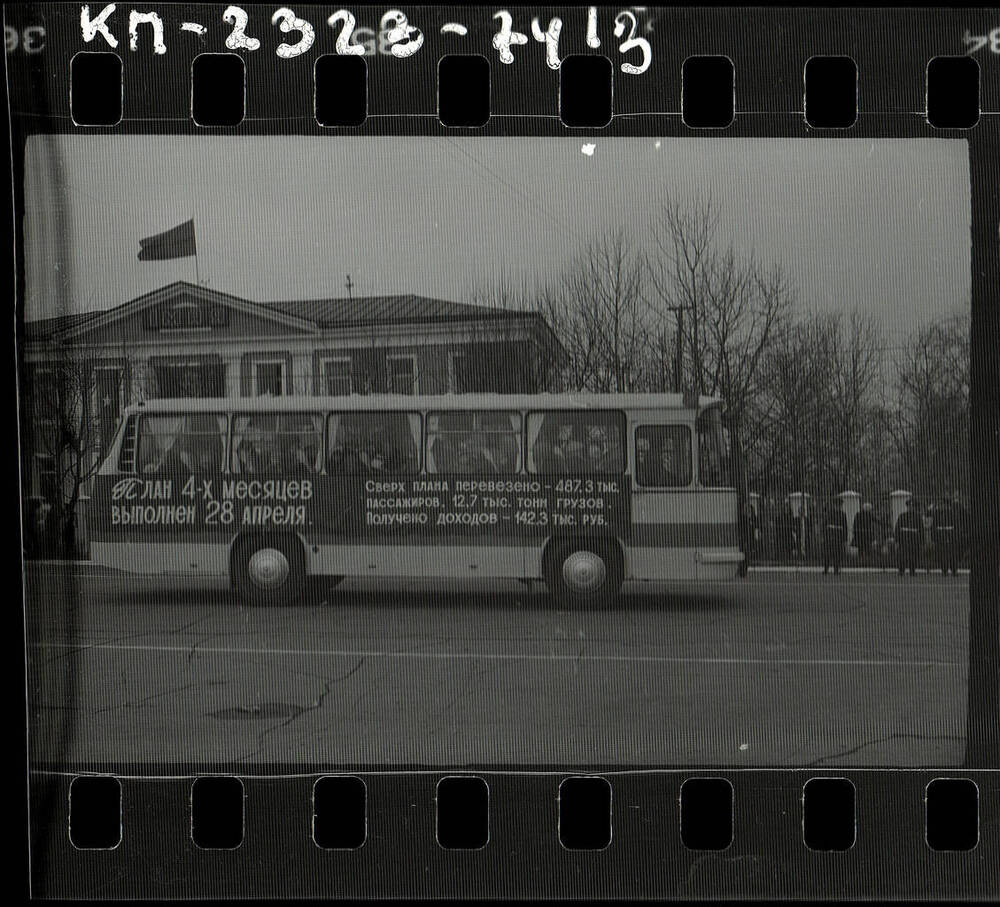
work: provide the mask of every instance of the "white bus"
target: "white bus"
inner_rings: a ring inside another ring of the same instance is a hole
[[[295,602],[311,576],[342,577],[502,577],[543,581],[560,603],[579,608],[600,607],[616,597],[623,581],[721,580],[736,577],[743,558],[738,542],[737,502],[719,399],[673,395],[582,394],[298,397],[231,399],[159,399],[128,408],[95,482],[89,518],[92,557],[98,563],[133,572],[229,577],[240,597],[258,604]]]

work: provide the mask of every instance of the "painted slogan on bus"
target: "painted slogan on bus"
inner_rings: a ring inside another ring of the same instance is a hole
[[[229,475],[200,476],[192,474],[157,478],[130,477],[98,480],[92,510],[100,527],[152,531],[212,529],[234,532],[249,530],[294,530],[313,538],[362,535],[373,537],[406,531],[537,536],[567,531],[586,533],[624,533],[629,523],[627,477],[579,476],[540,477],[520,475],[488,477],[452,476],[389,477],[240,478]]]

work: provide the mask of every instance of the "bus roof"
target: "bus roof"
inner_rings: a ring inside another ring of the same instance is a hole
[[[396,395],[380,394],[339,396],[309,396],[198,398],[160,398],[129,406],[127,413],[192,411],[199,412],[297,412],[313,410],[334,411],[356,410],[360,411],[385,410],[393,411],[509,409],[513,410],[586,409],[658,409],[693,411],[695,395],[667,394],[599,394],[580,393],[508,394],[479,393],[439,395]],[[719,397],[701,396],[696,399],[698,411],[723,403]]]

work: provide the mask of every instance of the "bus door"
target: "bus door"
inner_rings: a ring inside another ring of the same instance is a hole
[[[731,469],[729,443],[719,407],[711,407],[702,412],[697,419],[696,428],[699,541],[699,579],[729,579],[735,576],[744,559],[739,547],[737,492]]]
[[[698,495],[694,485],[692,462],[693,439],[691,425],[651,418],[637,420],[632,427],[633,454],[631,579],[683,580],[696,578],[699,535]]]

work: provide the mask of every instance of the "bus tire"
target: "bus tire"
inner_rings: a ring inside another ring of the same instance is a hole
[[[575,610],[598,610],[606,607],[614,601],[619,593],[624,576],[623,560],[620,549],[614,540],[578,538],[556,541],[546,551],[543,571],[547,588],[558,603]]]
[[[231,576],[233,586],[238,596],[248,604],[268,606],[292,604],[300,598],[306,586],[305,559],[301,543],[296,537],[285,535],[248,537],[238,542],[231,559]]]

